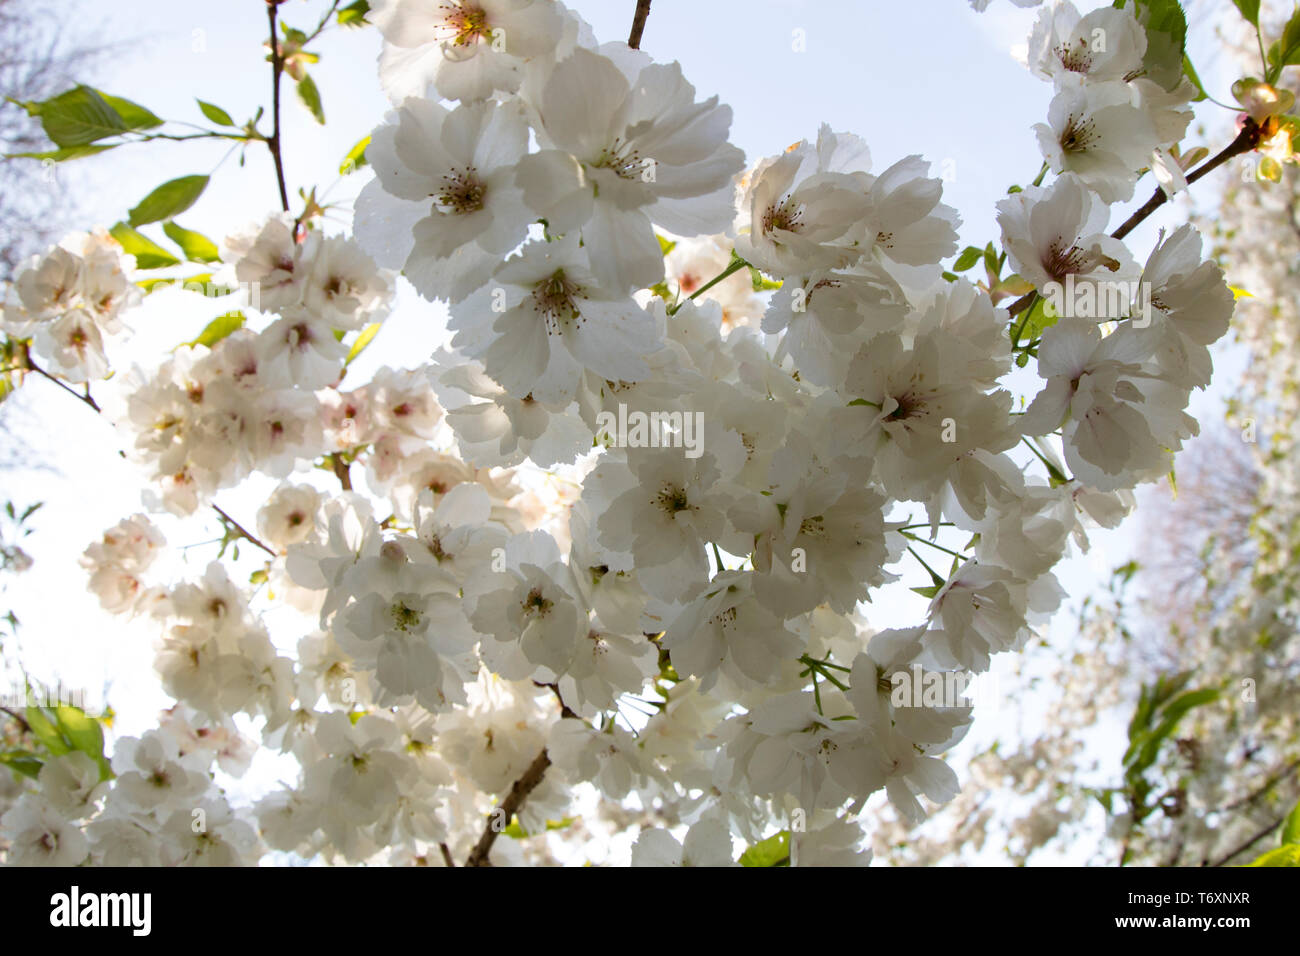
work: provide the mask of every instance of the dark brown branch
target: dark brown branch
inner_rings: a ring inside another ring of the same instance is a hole
[[[529,795],[541,782],[547,769],[551,764],[547,750],[543,749],[519,779],[515,781],[506,797],[488,816],[484,831],[464,864],[468,867],[483,867],[492,865],[489,859],[490,851],[501,830],[505,828],[521,808]]]
[[[90,394],[88,386],[84,394],[78,392],[67,384],[38,366],[31,359],[30,354],[24,353],[24,367],[28,370],[34,372],[50,381],[93,409],[97,413],[101,411],[100,407]]]
[[[25,733],[31,730],[30,726],[24,716],[5,706],[0,706],[0,710],[9,716],[19,724],[21,730]]]
[[[329,456],[333,472],[338,479],[344,491],[352,491],[353,489],[350,474],[350,466],[345,462],[339,454],[333,454]]]
[[[1248,117],[1236,138],[1218,154],[1207,161],[1186,177],[1189,186],[1235,157],[1254,150],[1266,137],[1269,125],[1261,126]],[[1151,198],[1112,233],[1110,237],[1122,240],[1155,211],[1170,199],[1162,189],[1157,189]],[[1009,308],[1009,314],[1013,318],[1031,306],[1038,292],[1033,291],[1016,300]]]
[[[1217,862],[1204,864],[1213,867],[1221,867],[1271,833],[1283,823],[1285,816],[1281,816],[1272,823],[1258,832],[1245,842],[1221,858]]]
[[[1215,156],[1208,160],[1187,177],[1187,183],[1189,187],[1201,178],[1236,156],[1253,150],[1263,140],[1266,128],[1257,124],[1248,117],[1244,122],[1241,130],[1236,139]],[[1123,239],[1158,208],[1169,200],[1164,190],[1157,189],[1152,197],[1127,220],[1111,234],[1114,239]]]
[[[281,151],[280,94],[281,79],[284,63],[277,31],[277,8],[280,0],[266,0],[270,34],[270,47],[273,78],[272,97],[272,133],[266,140],[274,162],[279,192],[283,211],[288,212],[290,207]]]
[[[439,843],[439,848],[445,863],[448,868],[455,868],[455,863],[448,846],[445,842]]]
[[[237,534],[273,557],[277,557],[277,553],[272,549],[249,532],[222,509],[216,505],[212,504],[213,509]]]
[[[650,12],[651,0],[637,0],[634,18],[627,44],[633,49],[639,49],[646,23]]]
[[[581,719],[580,715],[573,711],[563,700],[557,684],[553,683],[544,683],[534,680],[534,685],[540,688],[545,688],[551,690],[559,704],[561,708],[561,718]]]

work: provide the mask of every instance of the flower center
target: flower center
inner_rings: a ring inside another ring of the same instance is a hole
[[[646,166],[638,150],[627,143],[620,137],[604,148],[590,165],[594,168],[610,169],[620,178],[627,180],[639,179]]]
[[[545,616],[553,606],[553,602],[546,598],[539,587],[534,587],[529,592],[525,599],[521,602],[524,613],[529,616],[536,615]]]
[[[391,611],[394,627],[398,631],[405,633],[420,624],[421,616],[418,611],[409,607],[404,602],[400,601],[392,606]]]
[[[1087,73],[1091,70],[1092,57],[1087,40],[1080,37],[1074,44],[1063,43],[1055,49],[1055,53],[1063,68],[1070,72]]]
[[[476,167],[470,166],[462,170],[453,168],[442,177],[441,191],[430,196],[435,199],[435,207],[438,212],[449,215],[459,215],[478,211],[483,208],[486,188],[477,177]]]
[[[582,314],[574,300],[586,298],[582,287],[568,279],[562,269],[535,285],[532,294],[535,312],[544,318],[549,335],[560,334],[566,329],[579,327],[583,321]]]
[[[674,485],[665,484],[657,495],[656,502],[663,511],[671,517],[675,517],[678,513],[694,509],[685,490]]]
[[[769,207],[763,215],[761,223],[762,233],[767,234],[777,229],[791,232],[798,232],[802,227],[802,215],[804,208],[802,204],[796,203],[792,198],[787,197],[778,204]]]
[[[467,46],[481,39],[488,40],[492,37],[486,12],[476,4],[466,3],[443,2],[438,8],[444,12],[443,26],[445,33],[443,40],[457,46]]]
[[[1060,140],[1061,148],[1068,153],[1077,153],[1084,152],[1095,144],[1097,140],[1095,124],[1092,120],[1085,120],[1081,117],[1072,115],[1068,119]]]

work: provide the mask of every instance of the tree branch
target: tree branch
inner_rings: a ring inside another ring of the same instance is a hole
[[[332,470],[335,475],[338,479],[344,491],[353,491],[350,473],[350,467],[348,463],[344,462],[340,454],[336,453],[329,456]]]
[[[1247,117],[1237,137],[1217,155],[1208,160],[1187,177],[1188,187],[1233,158],[1253,150],[1265,139],[1266,128],[1257,124]],[[1170,198],[1161,189],[1157,189],[1152,197],[1111,234],[1112,238],[1122,240]],[[1013,318],[1030,307],[1038,293],[1036,289],[1015,301],[1009,308],[1009,314]]]
[[[284,64],[277,32],[277,10],[280,0],[266,0],[267,10],[270,32],[270,45],[273,80],[272,97],[272,133],[266,140],[274,161],[279,192],[283,211],[288,212],[290,207],[281,151],[280,96],[280,82]]]
[[[485,830],[465,862],[465,867],[483,867],[492,865],[489,860],[490,851],[500,832],[519,811],[532,791],[540,784],[547,769],[551,764],[547,750],[543,749],[519,779],[514,782],[507,797],[488,815]]]
[[[561,718],[581,719],[580,715],[573,711],[563,700],[557,684],[553,683],[545,683],[535,680],[533,682],[536,687],[549,689],[553,693],[561,708]]]
[[[633,49],[639,49],[645,26],[650,12],[651,0],[637,0],[632,26],[627,43]]]
[[[1221,858],[1217,862],[1202,864],[1212,867],[1220,867],[1252,846],[1279,827],[1285,821],[1285,816],[1281,816],[1272,823],[1258,832],[1245,842]]]
[[[218,505],[212,504],[213,509],[236,533],[274,558],[278,556],[276,552],[249,532]]]
[[[24,367],[28,370],[36,373],[50,381],[80,401],[86,404],[97,413],[101,411],[100,407],[90,394],[88,387],[85,393],[80,393],[61,380],[45,371],[33,362],[28,352],[24,348]]]
[[[5,706],[0,706],[0,711],[8,715],[19,724],[21,730],[25,733],[31,730],[30,726],[24,716]]]
[[[1189,187],[1205,175],[1237,156],[1253,150],[1263,140],[1265,129],[1247,117],[1236,139],[1215,156],[1208,160],[1187,177],[1187,183]],[[1167,202],[1169,198],[1163,190],[1157,189],[1152,197],[1127,220],[1111,234],[1114,239],[1123,239],[1158,208]]]

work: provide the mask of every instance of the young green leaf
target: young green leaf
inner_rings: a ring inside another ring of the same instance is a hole
[[[345,367],[351,364],[371,342],[377,334],[381,327],[381,323],[372,323],[364,328],[351,347],[345,360]]]
[[[302,79],[298,82],[296,87],[299,98],[312,114],[319,124],[325,125],[325,117],[319,91],[313,79],[308,74],[304,74]]]
[[[244,325],[246,317],[243,313],[237,311],[218,316],[209,323],[195,340],[184,344],[211,347]]]
[[[968,246],[962,252],[953,266],[952,271],[958,273],[966,271],[975,266],[980,260],[984,252],[982,249],[974,246]]]
[[[135,257],[138,268],[146,270],[166,267],[178,264],[180,261],[166,249],[157,244],[125,223],[119,222],[110,229],[110,233],[122,246],[125,252]]]
[[[129,130],[136,130],[150,129],[163,125],[164,121],[145,107],[126,99],[98,91],[100,95],[118,114],[126,125]]]
[[[219,250],[214,242],[202,234],[182,228],[172,220],[168,220],[163,226],[164,233],[180,247],[190,261],[207,263],[220,261]]]
[[[785,830],[753,845],[743,852],[738,860],[743,867],[770,867],[788,865],[790,850],[790,831]]]
[[[357,0],[337,12],[337,20],[340,25],[356,28],[363,27],[369,23],[365,18],[370,9],[369,3],[365,0]]]
[[[191,175],[169,181],[156,188],[135,207],[130,210],[128,217],[129,224],[134,227],[174,217],[187,210],[195,203],[206,188],[210,179],[208,175]]]
[[[340,166],[340,175],[347,175],[367,165],[366,150],[371,141],[371,136],[366,136],[355,144],[345,157]]]
[[[211,103],[201,100],[196,100],[200,109],[204,116],[212,122],[223,126],[232,127],[236,126],[231,116],[226,111]]]

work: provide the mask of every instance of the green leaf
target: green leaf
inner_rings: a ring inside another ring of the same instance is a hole
[[[1143,60],[1146,76],[1167,90],[1175,89],[1183,77],[1187,27],[1186,17],[1178,0],[1135,0],[1136,14],[1147,35],[1147,50]]]
[[[952,271],[958,273],[966,271],[973,267],[979,262],[984,250],[974,246],[968,246],[962,252],[952,267]]]
[[[116,111],[126,125],[129,130],[136,130],[151,129],[163,125],[164,121],[146,108],[130,100],[97,91],[110,107]]]
[[[121,144],[86,144],[88,145],[66,147],[45,151],[4,154],[4,159],[19,158],[28,158],[40,160],[52,160],[56,162],[61,162],[97,154],[112,149]]]
[[[1259,25],[1259,18],[1260,0],[1232,0],[1245,20],[1258,29]]]
[[[676,241],[667,239],[656,232],[656,237],[663,256],[667,256],[677,245]]]
[[[241,312],[237,311],[218,316],[207,325],[196,339],[185,344],[193,346],[202,345],[210,348],[217,343],[244,325],[247,317]]]
[[[1299,801],[1289,814],[1284,822],[1281,833],[1281,841],[1283,845],[1294,844],[1300,844],[1300,803]]]
[[[37,739],[52,755],[59,756],[69,753],[73,749],[71,744],[65,739],[56,725],[42,708],[34,706],[27,706],[25,713],[25,717],[32,733]]]
[[[1028,316],[1023,315],[1015,317],[1015,323],[1025,322],[1020,337],[1021,343],[1031,342],[1040,337],[1044,330],[1056,324],[1058,318],[1046,299],[1040,296],[1028,311]]]
[[[1210,703],[1219,698],[1219,689],[1210,687],[1183,693],[1158,710],[1159,722],[1149,733],[1140,737],[1138,741],[1140,745],[1132,764],[1132,769],[1140,770],[1150,766],[1154,763],[1161,745],[1172,734],[1182,717],[1193,708]]]
[[[58,726],[63,736],[75,749],[95,758],[102,757],[104,741],[102,729],[98,722],[84,713],[81,709],[68,705],[58,705],[54,711]]]
[[[739,862],[743,867],[770,867],[788,865],[790,850],[790,831],[784,830],[751,846],[740,855]]]
[[[319,91],[313,79],[308,74],[304,74],[302,79],[298,82],[296,87],[299,98],[312,114],[319,124],[325,125],[325,117]]]
[[[132,255],[136,258],[137,267],[144,270],[160,268],[179,264],[180,261],[167,250],[124,223],[119,222],[110,229],[110,233],[122,246],[125,252]]]
[[[219,251],[215,243],[211,240],[199,233],[185,229],[169,219],[163,226],[164,233],[180,247],[190,261],[207,263],[220,261]]]
[[[371,136],[366,136],[355,144],[345,157],[339,169],[341,175],[346,175],[367,165],[366,151],[371,141]]]
[[[365,26],[368,22],[365,18],[371,8],[367,0],[357,0],[337,12],[337,20],[340,25],[356,28]]]
[[[126,122],[98,91],[86,86],[79,86],[43,102],[24,102],[9,100],[25,108],[29,115],[40,119],[44,132],[55,145],[61,147],[82,146],[129,130]]]
[[[942,588],[942,584],[936,584],[932,586],[920,587],[920,586],[909,588],[913,591],[926,598],[933,599]]]
[[[129,212],[128,223],[134,227],[166,219],[171,219],[190,208],[199,198],[208,185],[210,177],[206,175],[191,175],[168,181],[154,190]]]
[[[1265,853],[1250,863],[1245,865],[1251,867],[1300,867],[1300,844],[1288,844]]]
[[[1300,8],[1296,8],[1284,28],[1280,39],[1274,42],[1270,47],[1267,54],[1271,68],[1266,79],[1271,83],[1279,77],[1284,67],[1300,63]]]
[[[364,328],[352,345],[345,360],[345,368],[351,364],[365,349],[375,337],[380,329],[382,323],[372,323]]]
[[[1203,84],[1189,57],[1184,54],[1183,61],[1183,69],[1184,73],[1192,82],[1198,91],[1198,95],[1192,102],[1200,102],[1206,100],[1208,96]]]
[[[1001,266],[999,262],[999,258],[992,242],[989,242],[982,253],[985,267],[989,274],[991,280],[995,281],[999,275]]]
[[[0,752],[0,765],[8,766],[16,773],[33,778],[37,777],[42,766],[43,762],[29,751],[18,749]]]
[[[212,122],[222,126],[233,127],[237,127],[229,113],[214,104],[201,100],[196,99],[200,109],[204,116]]]

